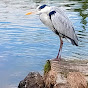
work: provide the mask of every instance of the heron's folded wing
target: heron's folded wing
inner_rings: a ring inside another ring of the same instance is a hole
[[[71,22],[69,21],[68,17],[67,17],[63,15],[62,16],[63,12],[61,15],[61,11],[60,13],[56,11],[56,13],[51,16],[51,20],[54,27],[58,32],[59,33],[73,40],[74,40],[77,44],[78,40],[73,27]]]

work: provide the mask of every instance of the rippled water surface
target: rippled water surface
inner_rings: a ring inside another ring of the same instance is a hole
[[[44,64],[47,59],[51,59],[55,57],[56,57],[59,47],[59,38],[50,30],[41,23],[38,16],[34,15],[26,16],[25,13],[33,10],[37,6],[41,4],[47,4],[52,6],[52,5],[56,6],[61,7],[65,10],[66,10],[66,14],[68,15],[70,19],[73,23],[75,28],[75,30],[79,39],[79,45],[78,47],[74,46],[66,41],[64,44],[62,52],[62,56],[63,58],[74,59],[88,59],[88,0],[43,0],[3,0],[1,1],[0,2],[0,88],[17,88],[17,86],[20,80],[21,80],[31,71],[38,71],[41,73],[42,73]]]

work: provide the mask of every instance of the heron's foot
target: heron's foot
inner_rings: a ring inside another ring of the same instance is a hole
[[[53,61],[61,61],[63,59],[61,57],[57,58],[57,56],[54,60],[53,58]]]

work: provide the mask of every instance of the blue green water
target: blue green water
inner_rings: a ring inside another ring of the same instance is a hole
[[[26,13],[33,10],[37,5],[44,4],[52,5],[61,7],[66,10],[66,13],[72,22],[75,28],[76,33],[79,39],[79,45],[78,47],[74,46],[66,41],[65,40],[62,52],[62,58],[71,59],[88,59],[88,0],[2,0],[4,1],[0,1],[0,88],[17,88],[18,83],[30,72],[33,71],[39,71],[41,74],[43,70],[43,66],[46,60],[51,59],[56,57],[59,47],[59,38],[53,32],[43,25],[39,19],[39,17],[35,15],[26,16],[25,13]]]

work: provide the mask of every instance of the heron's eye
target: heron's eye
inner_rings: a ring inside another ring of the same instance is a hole
[[[48,5],[43,5],[39,7],[39,11],[40,10],[47,6]]]

